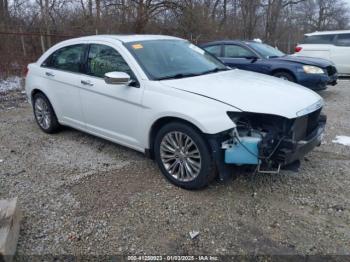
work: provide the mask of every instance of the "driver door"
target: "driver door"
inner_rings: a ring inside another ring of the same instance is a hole
[[[104,80],[105,73],[117,71],[128,73],[135,82],[138,83],[136,78],[128,64],[121,55],[114,47],[103,44],[90,44],[87,57],[86,70],[86,75],[82,76],[80,84],[81,86],[81,94],[82,108],[87,128],[92,133],[116,142],[136,149],[140,149],[140,143],[136,137],[138,118],[140,114],[142,97],[143,92],[142,87],[137,84],[133,86],[127,85],[123,85],[107,84]]]
[[[238,45],[230,44],[228,45],[224,45],[223,56],[221,59],[226,65],[240,69],[259,72],[259,66],[255,64],[258,61],[252,59],[252,57],[256,57],[257,56],[253,52],[248,49]]]

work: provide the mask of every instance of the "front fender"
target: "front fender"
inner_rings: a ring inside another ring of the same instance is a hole
[[[216,134],[221,132],[235,127],[236,126],[228,116],[225,112],[217,112],[213,111],[206,112],[202,114],[190,114],[182,112],[166,111],[155,116],[148,124],[149,128],[152,127],[154,123],[163,118],[169,117],[171,118],[183,120],[193,124],[195,126],[204,134]]]
[[[169,117],[186,121],[194,125],[204,134],[216,134],[235,127],[235,125],[226,113],[229,111],[237,111],[238,109],[218,101],[198,95],[162,86],[157,87],[153,84],[152,88],[146,88],[144,94],[143,101],[143,105],[145,108],[139,118],[139,127],[148,130],[148,135],[144,134],[140,139],[147,149],[149,145],[149,133],[151,130],[153,125],[160,119]]]

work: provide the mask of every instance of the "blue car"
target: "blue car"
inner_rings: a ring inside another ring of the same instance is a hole
[[[304,57],[287,55],[280,51],[266,44],[254,41],[217,41],[201,45],[202,48],[213,55],[217,57],[228,66],[244,70],[247,70],[270,75],[294,82],[314,90],[316,91],[326,89],[328,85],[336,85],[338,77],[337,69],[331,61],[319,58]]]

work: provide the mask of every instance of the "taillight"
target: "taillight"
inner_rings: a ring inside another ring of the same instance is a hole
[[[24,70],[24,76],[27,77],[29,70],[29,69],[27,66]]]
[[[296,53],[301,51],[302,49],[302,47],[298,46],[295,48],[295,51]]]

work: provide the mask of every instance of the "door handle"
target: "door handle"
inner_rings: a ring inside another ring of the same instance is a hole
[[[82,84],[86,86],[93,86],[93,84],[89,81],[81,80],[81,84]]]
[[[49,72],[45,72],[45,75],[49,77],[54,77],[55,75],[53,73]]]

